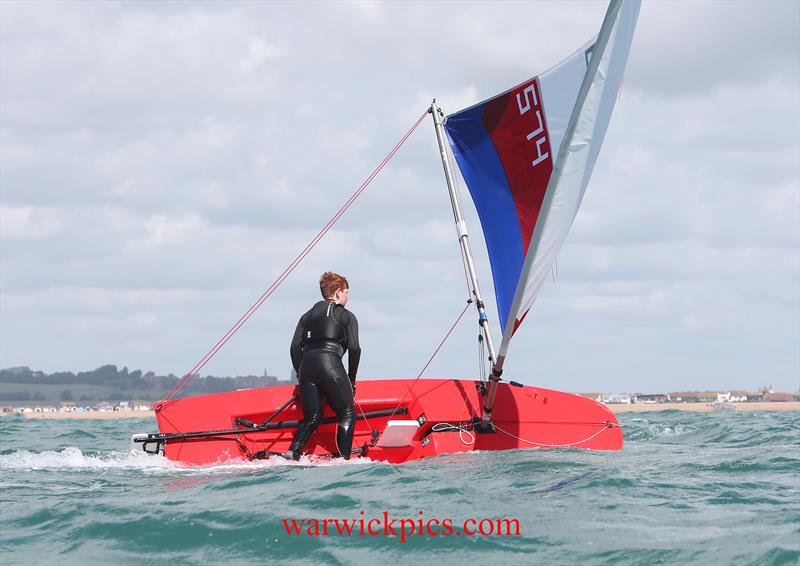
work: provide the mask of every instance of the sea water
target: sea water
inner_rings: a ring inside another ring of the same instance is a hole
[[[572,449],[464,453],[398,465],[360,461],[260,461],[191,468],[129,449],[132,433],[154,431],[154,420],[38,420],[13,417],[0,418],[0,564],[253,564],[463,564],[480,562],[487,564],[798,564],[800,560],[800,413],[666,412],[620,414],[627,443],[621,452],[594,452]],[[348,520],[354,532],[339,534],[332,520]],[[452,533],[442,532],[445,519],[451,519]],[[404,530],[391,520],[407,519]],[[328,518],[327,537],[322,531]]]

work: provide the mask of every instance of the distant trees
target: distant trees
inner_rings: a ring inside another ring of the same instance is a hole
[[[31,394],[28,392],[2,392],[2,399],[5,401],[31,401]]]
[[[151,371],[144,373],[140,370],[129,371],[127,367],[119,369],[116,365],[108,364],[91,371],[75,373],[69,372],[57,372],[49,374],[22,366],[0,370],[0,384],[16,384],[9,392],[6,387],[0,387],[0,401],[45,401],[59,398],[63,401],[73,401],[80,397],[81,401],[104,400],[157,399],[162,397],[178,383],[179,378],[172,373],[160,376]],[[234,377],[221,377],[207,376],[194,378],[181,393],[181,397],[271,386],[291,383],[266,375],[247,375]],[[60,385],[69,387],[42,387]]]

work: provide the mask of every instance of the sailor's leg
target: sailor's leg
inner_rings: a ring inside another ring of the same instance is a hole
[[[294,459],[298,459],[305,445],[310,437],[319,426],[322,416],[322,411],[320,391],[316,383],[309,381],[302,381],[299,385],[304,414],[304,419],[295,434],[290,446],[290,450]]]
[[[350,459],[355,423],[355,410],[351,382],[342,368],[335,378],[328,379],[320,383],[320,388],[328,402],[334,410],[339,420],[336,437],[337,448],[341,456],[345,459]]]
[[[337,434],[336,438],[338,451],[344,459],[349,460],[351,454],[355,425],[355,411],[354,406],[352,403],[340,411],[336,411],[339,418],[339,424],[337,428]],[[347,383],[349,387],[349,379]]]

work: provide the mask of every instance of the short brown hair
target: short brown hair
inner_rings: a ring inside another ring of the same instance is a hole
[[[333,296],[338,289],[349,289],[349,284],[346,278],[334,272],[325,272],[320,278],[320,290],[324,299],[327,299]]]

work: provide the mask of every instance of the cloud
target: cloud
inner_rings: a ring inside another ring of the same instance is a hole
[[[45,238],[59,231],[61,225],[58,217],[52,210],[35,209],[31,207],[9,207],[0,205],[0,234],[4,240],[28,240]]]
[[[486,98],[554,65],[597,32],[606,5],[596,2],[474,3],[233,3],[5,3],[0,3],[0,364],[79,370],[109,363],[178,374],[189,368],[261,294],[379,163],[433,97],[448,113]],[[794,389],[800,369],[798,295],[800,232],[800,89],[797,3],[644,3],[620,100],[581,212],[559,260],[557,280],[548,284],[511,346],[510,369],[517,380],[571,390],[781,386]],[[287,344],[298,317],[316,297],[318,273],[331,268],[348,275],[363,333],[365,378],[415,375],[463,307],[467,291],[432,127],[426,120],[320,245],[207,368],[212,373],[288,372]],[[430,369],[429,375],[474,377],[478,374],[475,315],[467,316]],[[484,293],[495,321],[489,266],[476,214],[467,199],[465,209]]]
[[[723,85],[743,87],[770,80],[777,80],[796,87],[800,73],[797,63],[797,54],[800,50],[800,35],[798,29],[800,10],[798,3],[779,0],[760,2],[655,2],[643,5],[626,81],[657,95],[668,93],[702,93]]]
[[[265,62],[282,58],[288,54],[288,50],[283,47],[269,44],[263,39],[252,37],[249,41],[249,51],[246,57],[241,60],[239,64],[239,69],[245,73],[251,73],[257,70]]]

